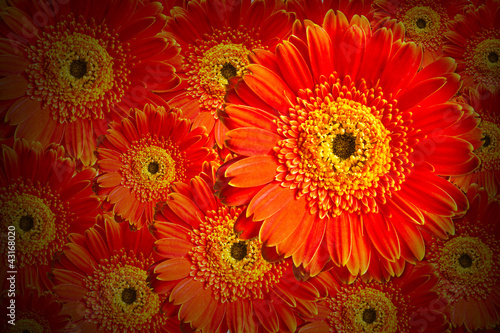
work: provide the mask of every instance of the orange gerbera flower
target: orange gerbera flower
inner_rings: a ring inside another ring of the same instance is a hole
[[[414,262],[424,257],[424,244],[420,231],[421,227],[452,229],[451,216],[465,211],[468,206],[465,195],[450,183],[437,175],[461,175],[471,172],[479,165],[470,142],[479,143],[480,133],[472,131],[478,124],[469,105],[448,102],[460,88],[459,76],[453,73],[455,67],[452,58],[443,58],[418,72],[423,54],[414,43],[394,42],[392,32],[384,28],[371,32],[367,19],[361,18],[362,25],[349,24],[343,15],[329,11],[322,27],[309,22],[294,26],[294,37],[277,46],[275,53],[262,53],[254,57],[255,64],[248,65],[249,72],[227,96],[227,104],[221,116],[229,130],[226,146],[240,157],[228,162],[218,172],[218,194],[223,201],[248,205],[246,216],[261,224],[260,239],[266,246],[276,247],[279,254],[292,257],[296,265],[302,264],[314,277],[331,258],[336,266],[347,266],[352,275],[364,274],[374,257],[391,263],[401,259]],[[334,45],[343,45],[339,53]]]
[[[309,0],[311,1],[303,0],[290,0],[285,2],[287,10],[296,14],[297,19],[302,20],[300,21],[307,19],[312,21],[317,24],[322,24],[326,13],[331,9],[342,12],[348,20],[352,19],[354,15],[365,16],[370,21],[372,20],[373,16],[372,6],[373,0]]]
[[[49,285],[46,275],[50,268],[51,261],[55,253],[61,251],[69,234],[75,232],[82,232],[94,223],[94,219],[98,212],[99,202],[92,192],[91,183],[96,171],[88,168],[76,173],[75,168],[75,161],[65,157],[65,151],[60,145],[52,145],[45,149],[38,143],[29,143],[22,139],[16,141],[13,147],[2,146],[2,161],[0,165],[0,230],[2,235],[7,235],[8,231],[15,233],[15,257],[14,267],[8,270],[18,270],[18,285],[33,284],[40,290]],[[9,248],[7,236],[0,240],[2,256],[6,259]],[[2,269],[2,278],[6,272]],[[2,279],[3,284],[7,280]]]
[[[52,142],[61,143],[70,155],[83,161],[85,165],[93,164],[97,137],[105,132],[107,122],[127,114],[130,108],[141,106],[146,102],[160,100],[153,92],[169,91],[181,82],[175,74],[175,67],[180,64],[179,51],[174,41],[157,35],[166,23],[166,17],[161,13],[162,7],[158,2],[143,6],[138,0],[129,1],[126,5],[119,1],[86,1],[84,6],[81,1],[67,1],[42,6],[36,0],[22,2],[14,2],[2,11],[1,39],[0,84],[0,99],[5,101],[1,115],[11,126],[16,126],[15,137],[39,141],[44,145]]]
[[[284,11],[278,1],[274,0],[269,1],[259,0],[255,1],[247,0],[238,1],[230,0],[217,0],[213,1],[198,0],[189,2],[186,9],[178,7],[171,11],[173,19],[169,21],[166,29],[177,41],[181,47],[181,54],[185,57],[182,69],[178,72],[183,82],[174,93],[166,95],[168,99],[173,97],[168,103],[173,106],[181,108],[186,116],[193,120],[195,126],[205,126],[210,134],[211,139],[216,139],[219,146],[223,145],[226,130],[221,123],[217,121],[216,110],[222,107],[224,96],[231,77],[240,77],[247,72],[246,67],[249,62],[248,58],[256,48],[274,50],[274,46],[291,31],[293,20],[293,15]]]
[[[230,208],[221,204],[212,191],[213,181],[206,174],[192,180],[190,186],[176,183],[176,190],[163,207],[152,228],[152,232],[156,239],[156,250],[164,259],[151,266],[157,280],[153,282],[156,292],[169,294],[170,307],[179,309],[179,320],[202,332],[294,332],[297,325],[295,311],[311,317],[316,311],[315,302],[324,288],[321,280],[310,282],[299,282],[294,278],[290,263],[286,261],[281,261],[272,253],[267,253],[267,258],[273,262],[266,261],[261,253],[262,244],[257,237],[246,241],[239,239],[234,229],[235,220],[245,218],[241,208]],[[247,229],[241,232],[249,235],[253,232]]]
[[[215,153],[206,147],[208,139],[202,127],[191,130],[191,124],[189,120],[182,118],[182,113],[174,109],[166,111],[164,107],[155,107],[147,104],[143,110],[133,109],[128,117],[117,123],[112,123],[110,129],[97,150],[98,159],[97,163],[100,173],[96,180],[96,192],[101,196],[105,197],[104,207],[136,227],[141,228],[146,224],[152,222],[156,204],[165,201],[170,191],[170,185],[174,182],[187,182],[202,171],[203,162],[215,160]]]
[[[415,42],[423,46],[424,54],[423,63],[426,65],[435,60],[443,53],[444,34],[448,29],[449,22],[458,14],[462,13],[465,7],[469,4],[469,0],[402,0],[374,0],[374,24],[381,26],[393,24],[389,20],[394,19],[398,22],[402,22],[405,29],[405,40]]]
[[[153,251],[153,239],[147,228],[137,231],[131,231],[127,223],[118,224],[107,216],[99,216],[95,226],[88,229],[83,235],[71,234],[69,242],[60,257],[55,261],[53,270],[54,290],[64,302],[65,310],[72,315],[74,322],[81,326],[83,332],[167,332],[165,325],[170,326],[167,315],[162,312],[161,305],[165,297],[154,293],[147,280],[147,268],[158,258]]]
[[[75,328],[70,321],[70,316],[62,313],[63,305],[52,292],[41,292],[31,286],[17,285],[17,291],[15,296],[11,296],[6,292],[2,294],[2,299],[1,304],[4,315],[0,325],[0,330],[5,333],[30,332],[48,332],[59,333],[70,332]],[[16,301],[11,304],[11,300]]]
[[[427,254],[427,259],[437,265],[440,278],[438,288],[441,294],[448,299],[451,306],[451,321],[454,326],[460,326],[464,324],[468,331],[491,328],[500,324],[500,268],[498,264],[498,258],[500,258],[500,235],[498,225],[498,216],[500,216],[500,203],[498,198],[488,200],[487,193],[483,188],[479,189],[477,185],[472,185],[466,193],[470,203],[470,209],[464,217],[454,220],[456,232],[446,240],[434,239],[429,240],[430,248]]]
[[[453,57],[457,63],[457,73],[461,75],[465,86],[472,87],[479,83],[485,84],[487,88],[493,91],[498,91],[500,84],[500,21],[499,17],[500,9],[500,1],[496,0],[487,0],[486,2],[475,9],[469,9],[462,15],[458,15],[453,22],[450,23],[449,30],[445,33],[446,41],[443,49],[445,55]]]
[[[337,285],[328,298],[319,303],[319,313],[311,322],[306,324],[299,329],[298,333],[335,333],[339,332],[394,333],[417,333],[421,332],[438,333],[449,332],[450,326],[444,313],[447,304],[433,288],[438,281],[432,265],[419,263],[417,266],[409,265],[402,276],[398,278],[394,278],[389,282],[381,284],[375,282],[365,283],[359,280],[352,285]]]
[[[451,177],[451,181],[456,184],[466,192],[472,184],[476,183],[481,187],[485,188],[489,196],[494,196],[499,193],[500,181],[500,90],[494,93],[488,90],[484,84],[480,84],[476,89],[466,89],[466,99],[470,104],[479,114],[481,118],[481,122],[478,127],[484,131],[482,141],[482,145],[473,151],[481,159],[481,164],[473,173],[460,177]]]

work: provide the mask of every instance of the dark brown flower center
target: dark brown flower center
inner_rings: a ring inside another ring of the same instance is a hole
[[[27,216],[22,216],[19,221],[19,225],[20,229],[26,232],[30,231],[33,228],[34,224],[34,218],[30,215],[25,215]]]
[[[488,54],[488,60],[492,63],[497,63],[499,60],[499,56],[495,51],[494,53],[493,51]]]
[[[85,76],[87,72],[87,62],[79,59],[77,60],[73,60],[70,65],[70,73],[74,78],[79,79]]]
[[[230,63],[225,63],[227,64],[224,64],[221,70],[221,73],[223,77],[227,80],[228,80],[232,77],[236,76],[237,75],[237,71],[235,67]]]
[[[233,243],[231,247],[231,257],[239,261],[245,258],[247,254],[247,246],[246,242],[241,241],[237,243]]]
[[[132,304],[137,298],[137,293],[135,289],[133,288],[127,288],[123,289],[121,297],[123,302],[128,305]]]
[[[491,139],[489,135],[485,134],[483,138],[480,140],[484,141],[483,143],[483,147],[488,147],[491,143]]]
[[[424,19],[420,18],[419,18],[416,23],[417,27],[421,29],[423,29],[427,26],[427,22]]]
[[[155,174],[159,171],[159,164],[156,162],[150,162],[148,165],[148,172],[154,175]]]
[[[461,267],[466,268],[468,268],[472,266],[473,262],[472,258],[466,253],[464,253],[459,257],[458,261]]]
[[[335,137],[332,142],[332,149],[333,153],[341,159],[346,160],[356,152],[356,137],[349,133],[340,134]]]
[[[369,308],[370,309],[365,309],[362,315],[362,318],[365,323],[369,324],[373,323],[376,319],[377,315],[376,310]]]

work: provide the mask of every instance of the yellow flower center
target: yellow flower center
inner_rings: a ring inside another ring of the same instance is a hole
[[[363,189],[373,186],[374,181],[381,175],[387,173],[390,168],[389,162],[391,157],[389,144],[390,140],[389,133],[380,121],[370,112],[370,108],[356,102],[339,98],[334,102],[323,104],[317,109],[310,110],[306,121],[300,125],[298,142],[299,154],[302,158],[307,175],[321,183],[324,189],[333,189],[340,195],[347,193],[352,194],[354,190]]]
[[[234,223],[241,210],[232,208],[223,207],[216,211],[208,212],[204,223],[200,225],[200,229],[192,232],[193,243],[197,245],[189,253],[193,266],[191,275],[198,281],[203,282],[212,287],[214,298],[219,299],[223,302],[231,302],[240,299],[262,299],[265,293],[269,292],[273,285],[279,282],[286,264],[273,264],[266,261],[262,258],[261,251],[262,245],[257,238],[245,241],[240,240],[234,232]]]
[[[185,67],[189,85],[188,91],[191,96],[199,100],[200,107],[215,114],[215,111],[222,106],[224,96],[226,92],[226,86],[232,76],[242,77],[246,72],[246,67],[249,63],[248,57],[253,49],[263,47],[260,42],[254,39],[259,35],[251,31],[247,31],[242,27],[238,30],[232,31],[221,31],[216,29],[211,35],[205,34],[204,40],[200,40],[196,46],[190,46],[190,52],[187,56]]]
[[[9,333],[39,333],[50,332],[50,328],[47,322],[43,322],[45,323],[40,323],[33,319],[29,318],[23,318],[16,321],[14,325],[9,328]],[[40,317],[36,319],[41,319]],[[40,316],[35,316],[38,317]]]
[[[409,319],[406,314],[402,315],[398,313],[398,309],[389,295],[385,292],[371,288],[358,288],[354,291],[343,289],[336,299],[329,299],[328,302],[332,311],[328,318],[331,326],[342,332],[377,332],[382,333],[407,332],[409,328],[408,323]]]
[[[274,148],[280,163],[276,180],[281,181],[282,186],[293,189],[297,188],[297,199],[306,194],[311,215],[318,213],[321,218],[328,216],[335,217],[345,212],[354,213],[363,213],[378,212],[378,202],[384,202],[392,190],[399,190],[411,164],[409,160],[410,149],[406,135],[411,129],[408,117],[404,117],[394,105],[398,102],[384,95],[380,87],[369,88],[363,80],[357,85],[348,76],[341,81],[334,72],[325,82],[316,85],[313,91],[309,89],[301,90],[295,106],[289,109],[289,116],[283,116],[277,121],[278,133],[283,137]]]
[[[16,230],[16,246],[17,258],[20,266],[39,264],[44,265],[48,264],[53,253],[61,250],[65,238],[69,227],[68,222],[67,208],[59,201],[59,196],[52,193],[50,189],[37,186],[32,186],[21,183],[0,191],[3,203],[0,207],[0,213],[2,216],[2,229],[7,230],[8,226],[14,226]]]
[[[479,126],[484,132],[482,140],[484,144],[479,148],[473,152],[481,159],[481,164],[478,171],[480,172],[492,170],[500,170],[500,129],[498,125],[492,122],[482,120]]]
[[[185,168],[183,164],[184,156],[169,140],[158,140],[148,136],[143,138],[137,142],[132,144],[129,150],[121,157],[123,164],[121,170],[123,177],[122,183],[126,186],[130,187],[136,194],[139,200],[146,202],[156,200],[164,200],[168,192],[170,184],[175,181],[180,181],[184,180]]]
[[[138,332],[148,331],[152,332],[157,330],[167,320],[161,316],[160,310],[162,301],[158,294],[154,293],[147,281],[147,266],[152,263],[152,258],[145,260],[141,255],[135,259],[133,253],[129,256],[123,251],[107,260],[101,260],[99,267],[93,274],[85,279],[85,285],[89,292],[84,296],[83,300],[87,308],[86,313],[87,319],[102,328],[107,332],[121,331]]]
[[[493,251],[477,237],[466,237],[460,236],[447,241],[442,250],[438,261],[441,272],[445,275],[448,280],[454,283],[464,285],[476,285],[481,283],[490,277],[490,273],[493,263]]]
[[[55,27],[47,27],[42,37],[37,42],[36,46],[29,49],[28,56],[32,63],[26,71],[30,81],[28,94],[50,106],[53,119],[61,123],[74,121],[78,119],[101,119],[111,106],[120,101],[127,83],[127,77],[130,72],[125,63],[126,56],[123,49],[127,45],[121,45],[116,36],[108,32],[105,26],[95,26],[95,21],[90,25],[83,24],[80,20],[68,19],[63,18]]]
[[[473,77],[476,83],[484,83],[490,90],[497,91],[500,84],[500,63],[499,59],[500,53],[500,32],[494,30],[492,31],[483,31],[480,36],[477,36],[468,40],[464,57],[466,64],[465,73],[470,76]]]

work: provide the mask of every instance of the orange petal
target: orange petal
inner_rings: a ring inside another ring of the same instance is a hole
[[[41,112],[40,102],[34,100],[29,97],[25,97],[19,99],[11,106],[6,114],[5,119],[6,122],[10,122],[10,125],[17,125],[24,122],[38,113]]]
[[[182,304],[179,310],[179,319],[185,322],[190,323],[200,317],[210,303],[212,296],[212,291],[210,287],[206,289],[202,289],[194,295],[194,297]]]
[[[230,139],[226,141],[226,145],[229,149],[238,154],[247,156],[264,155],[270,153],[280,139],[280,136],[276,134],[263,129],[249,127],[245,127],[228,131],[226,134]]]
[[[191,270],[191,263],[188,259],[184,258],[174,258],[163,261],[155,267],[154,272],[159,274],[157,278],[162,281],[172,281],[184,278],[188,276]]]
[[[203,290],[203,283],[197,281],[190,277],[188,277],[177,284],[173,289],[168,299],[175,305],[183,304],[192,298],[196,295]]]
[[[326,239],[329,253],[334,263],[338,266],[345,266],[351,254],[352,243],[351,220],[350,214],[344,213],[338,217],[329,219],[326,225]]]
[[[278,163],[275,157],[268,155],[262,155],[258,156],[253,156],[240,160],[228,167],[224,175],[231,178],[229,184],[236,187],[253,187],[266,184],[272,182],[277,172]]]
[[[26,94],[28,83],[23,77],[19,76],[7,76],[9,77],[0,78],[0,100],[6,100],[15,99],[23,96]]]
[[[329,36],[323,28],[316,25],[308,26],[306,31],[309,50],[309,56],[311,64],[311,68],[315,79],[318,79],[322,75],[328,78],[335,70],[333,60],[333,51],[332,42]]]
[[[284,41],[276,47],[276,53],[281,72],[289,85],[296,93],[300,89],[312,88],[315,85],[309,69],[303,57],[294,45],[287,41]]]
[[[172,193],[170,196],[171,200],[167,202],[168,207],[182,220],[190,225],[196,229],[204,219],[204,215],[195,204],[195,203],[186,197],[180,194],[176,193]]]
[[[285,82],[275,73],[263,66],[255,64],[247,65],[247,69],[254,75],[245,75],[243,79],[253,92],[270,106],[282,114],[287,114],[290,107],[292,107],[295,102],[295,95]]]
[[[250,202],[247,208],[247,217],[253,214],[255,221],[259,220],[263,220],[273,215],[286,204],[290,201],[294,199],[295,195],[293,190],[282,187],[279,182],[274,182],[267,185],[256,194]]]
[[[155,242],[156,248],[158,253],[164,257],[169,258],[179,257],[183,257],[195,246],[191,242],[175,238],[162,238]]]
[[[393,261],[400,258],[400,251],[399,238],[390,220],[381,214],[366,214],[363,219],[365,228],[372,243],[380,254],[389,261]]]

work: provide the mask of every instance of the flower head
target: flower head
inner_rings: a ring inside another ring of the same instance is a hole
[[[352,285],[337,285],[330,293],[329,297],[319,303],[319,314],[300,328],[298,332],[316,332],[320,333],[335,332],[404,333],[431,332],[437,333],[448,332],[449,326],[444,313],[447,304],[433,288],[438,281],[432,266],[428,264],[422,265],[418,263],[417,267],[409,265],[402,276],[381,284],[376,282],[366,283],[359,280]]]
[[[445,55],[453,57],[457,63],[457,73],[461,75],[466,87],[473,87],[480,83],[485,84],[487,88],[493,91],[497,91],[500,86],[500,22],[495,15],[500,6],[500,2],[495,0],[487,0],[484,4],[479,5],[475,8],[470,8],[464,14],[458,15],[450,24],[449,31],[445,32],[446,41],[443,49]]]
[[[446,239],[433,239],[429,241],[430,245],[427,255],[428,261],[436,264],[439,277],[438,290],[449,302],[451,306],[451,311],[450,315],[452,324],[457,327],[464,325],[469,331],[494,327],[500,323],[498,296],[500,292],[500,270],[497,263],[500,253],[500,237],[497,222],[500,211],[500,204],[497,198],[489,199],[485,190],[473,184],[467,192],[471,207],[465,216],[454,220],[456,230],[455,234]]]
[[[449,102],[460,87],[459,76],[453,73],[454,63],[450,58],[442,58],[419,72],[422,54],[418,45],[393,40],[392,31],[382,28],[372,32],[366,19],[362,18],[363,24],[348,23],[344,15],[330,11],[321,27],[305,20],[304,28],[296,24],[293,38],[278,45],[274,54],[261,54],[254,57],[255,63],[248,66],[249,72],[226,97],[227,105],[220,115],[229,130],[226,146],[239,157],[226,163],[218,172],[218,194],[222,201],[248,205],[246,216],[262,223],[259,236],[265,246],[276,247],[279,254],[292,257],[296,265],[301,265],[313,275],[318,274],[330,259],[338,266],[346,266],[352,275],[365,274],[370,262],[383,261],[381,265],[385,269],[401,259],[412,262],[423,259],[424,245],[420,230],[425,227],[450,228],[452,215],[466,211],[467,201],[464,194],[438,175],[466,174],[479,165],[469,141],[479,140],[480,133],[472,131],[477,125],[471,106]]]
[[[374,13],[375,21],[378,26],[391,25],[391,20],[395,20],[402,23],[404,27],[404,37],[406,41],[412,41],[422,46],[424,51],[423,63],[426,65],[438,58],[443,52],[444,34],[448,29],[449,22],[458,14],[462,13],[464,9],[469,3],[467,0],[460,0],[448,1],[440,0],[436,1],[426,0],[406,0],[402,1],[386,0],[376,0],[374,3]]]
[[[96,179],[96,190],[98,194],[105,197],[105,207],[138,228],[152,222],[156,204],[166,200],[173,182],[187,182],[202,171],[203,162],[212,161],[216,156],[207,146],[207,137],[202,128],[191,129],[191,122],[181,117],[182,113],[176,110],[146,105],[145,110],[134,109],[129,116],[118,123],[113,123],[97,150],[98,159],[97,164],[101,173]]]
[[[212,140],[216,140],[221,148],[225,138],[225,130],[223,126],[218,120],[216,113],[217,109],[222,108],[226,91],[232,77],[240,77],[247,73],[246,67],[249,63],[249,57],[254,49],[272,50],[277,43],[288,35],[291,30],[294,15],[285,12],[279,2],[258,0],[229,1],[221,0],[212,1],[198,0],[189,2],[186,9],[178,7],[172,14],[174,18],[167,23],[166,31],[181,45],[181,53],[184,57],[183,67],[178,72],[183,82],[173,94],[166,94],[170,105],[183,109],[187,117],[193,120],[195,126],[205,126]]]
[[[481,187],[485,188],[489,196],[494,196],[499,193],[500,169],[500,91],[492,92],[483,84],[479,84],[475,89],[470,88],[465,90],[465,97],[468,103],[476,110],[480,117],[481,121],[478,128],[483,131],[483,136],[480,144],[474,151],[482,163],[473,173],[459,177],[452,177],[451,181],[456,184],[465,191],[473,184],[477,184]]]
[[[15,297],[8,296],[8,294],[3,292],[1,305],[4,312],[6,308],[8,313],[2,312],[8,316],[3,319],[0,325],[1,331],[7,333],[34,332],[47,332],[62,333],[70,331],[76,327],[70,322],[70,316],[63,313],[63,305],[54,293],[46,291],[42,292],[31,286],[21,284],[17,286],[17,291]],[[10,301],[15,299],[14,308]],[[8,315],[13,313],[13,317]],[[12,312],[9,307],[14,310]]]
[[[68,235],[75,232],[82,232],[93,224],[94,219],[98,212],[99,201],[92,193],[91,182],[96,172],[88,167],[77,173],[74,160],[65,157],[65,151],[60,145],[54,145],[44,148],[38,143],[29,143],[23,139],[15,141],[13,148],[2,146],[3,161],[0,165],[0,203],[1,231],[5,236],[9,230],[15,229],[16,245],[16,265],[23,273],[21,278],[39,287],[39,279],[48,285],[46,274],[50,268],[50,264],[55,254],[63,249]],[[3,237],[0,242],[3,254],[7,257],[8,248],[7,237]]]
[[[71,155],[87,165],[93,164],[97,137],[104,132],[107,122],[127,114],[130,108],[142,105],[146,102],[159,100],[152,91],[168,91],[179,84],[179,79],[175,74],[175,67],[181,64],[175,42],[157,35],[167,20],[161,13],[162,6],[158,3],[143,5],[138,1],[133,1],[127,6],[122,6],[118,3],[93,1],[82,7],[75,1],[68,1],[63,4],[45,7],[47,11],[37,10],[38,6],[24,6],[17,4],[4,8],[2,14],[3,21],[8,29],[3,34],[10,42],[10,46],[2,49],[2,56],[10,60],[2,63],[2,99],[11,101],[4,115],[7,122],[16,127],[15,137],[41,141],[44,145],[52,142],[61,143]],[[109,19],[105,14],[121,12],[116,19]],[[147,20],[148,24],[145,29],[137,29],[138,24],[144,25]],[[25,22],[23,28],[17,22]],[[40,15],[44,17],[45,21],[39,20]]]
[[[315,310],[314,302],[320,295],[318,290],[311,282],[296,282],[289,263],[269,253],[268,259],[273,258],[272,262],[265,260],[262,251],[262,243],[256,238],[245,240],[239,239],[235,227],[235,220],[245,218],[241,208],[230,208],[223,205],[215,197],[212,189],[213,180],[204,174],[192,180],[190,186],[179,186],[163,207],[152,228],[156,241],[156,250],[163,258],[152,267],[155,277],[154,285],[157,292],[169,294],[170,307],[179,307],[179,320],[203,332],[229,331],[240,332],[244,329],[249,332],[294,331],[297,325],[295,311],[310,316]]]
[[[164,332],[169,317],[161,311],[161,305],[165,297],[155,293],[149,285],[147,269],[157,258],[152,251],[153,240],[147,229],[132,232],[127,223],[119,224],[107,217],[98,217],[97,224],[82,235],[72,235],[69,242],[60,257],[55,261],[53,270],[54,290],[60,297],[75,322],[91,331],[108,332],[124,331],[131,332]]]

